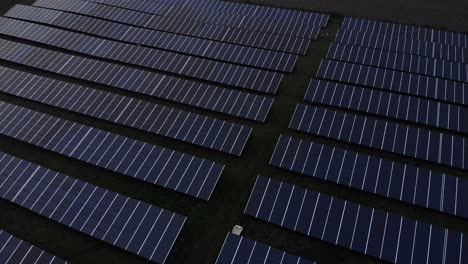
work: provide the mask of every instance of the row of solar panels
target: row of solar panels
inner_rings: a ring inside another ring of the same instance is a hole
[[[429,258],[437,262],[462,263],[466,257],[466,238],[464,234],[420,222],[329,196],[282,182],[259,176],[247,204],[245,213],[253,217],[279,225],[297,232],[392,262],[401,262],[425,260]],[[3,198],[74,229],[154,261],[164,262],[186,218],[170,212],[80,181],[3,153],[0,159],[2,165],[0,193]],[[285,263],[310,263],[305,260],[248,239],[228,234],[216,263],[255,263],[259,261],[284,259]],[[6,251],[14,254],[15,250]]]
[[[4,48],[0,54],[0,58],[4,60],[62,75],[109,86],[115,88],[147,95],[202,108],[258,121],[264,121],[270,109],[273,99],[267,97],[250,94],[217,87],[169,76],[98,60],[81,57],[6,40],[0,40]]]
[[[258,176],[244,213],[255,218],[277,225],[307,236],[321,240],[393,263],[427,263],[428,259],[432,263],[466,263],[468,256],[468,238],[466,234],[418,221],[338,198],[265,177]]]
[[[254,264],[258,263],[279,264],[315,264],[315,263],[300,257],[292,255],[286,252],[248,238],[243,236],[240,236],[229,233],[226,238],[217,259],[216,264]]]
[[[167,257],[184,224],[186,217],[107,190],[87,183],[3,153],[0,156],[2,167],[0,175],[0,197],[59,223],[90,236],[106,242],[125,250],[159,263],[163,263]]]
[[[379,34],[390,36],[394,39],[401,38],[406,38],[432,42],[467,48],[468,46],[468,35],[466,34],[434,29],[427,28],[416,26],[403,25],[399,24],[371,20],[346,17],[343,22],[342,29],[345,30],[350,30],[364,32],[375,35]]]
[[[158,7],[158,4],[165,4],[171,8],[162,10],[162,14],[166,16],[174,16],[180,14],[179,12],[184,12],[184,17],[188,17],[192,20],[208,23],[217,21],[216,22],[224,25],[242,27],[259,31],[266,30],[271,30],[287,34],[293,33],[297,30],[306,30],[296,26],[302,24],[304,28],[308,25],[315,25],[325,27],[328,21],[329,15],[301,11],[248,4],[230,2],[214,1],[176,1],[158,0],[154,1],[146,0],[142,1],[138,4],[130,4],[130,0],[92,0],[95,2],[121,6],[128,8],[134,9],[153,10]],[[226,21],[219,21],[214,17],[207,15],[214,15],[222,14],[226,17]],[[246,17],[241,23],[233,23],[234,17]],[[265,26],[261,23],[270,23],[276,27]],[[252,21],[256,21],[258,25],[246,25]],[[279,26],[287,28],[292,32],[288,32],[283,28],[276,28]]]
[[[298,104],[291,123],[290,128],[310,134],[330,138],[387,152],[399,154],[410,157],[441,164],[447,165],[466,170],[468,169],[468,158],[464,154],[468,146],[468,140],[463,136],[458,136],[443,132],[439,132],[386,120],[379,118],[344,112],[337,110],[333,110],[321,107],[309,106]]]
[[[468,108],[453,104],[447,103],[406,94],[395,93],[388,91],[369,88],[351,85],[323,80],[313,79],[310,83],[304,100],[311,103],[327,105],[355,111],[383,116],[397,120],[410,122],[458,132],[468,133],[468,124],[460,121],[468,115]]]
[[[424,47],[442,47],[438,44],[424,44],[416,41],[418,35],[427,42],[428,36],[422,36],[424,31],[380,23],[346,18],[337,38],[339,43],[332,43],[327,56],[320,65],[316,79],[312,79],[304,99],[307,103],[298,103],[288,128],[300,131],[307,135],[319,136],[367,148],[467,170],[468,160],[466,153],[468,128],[464,120],[468,118],[466,77],[468,73],[466,66],[459,61],[465,54],[454,53],[459,48],[440,50],[437,56],[434,48],[432,55],[416,49]],[[296,232],[390,262],[403,263],[463,263],[467,261],[467,235],[444,228],[414,220],[265,177],[258,176],[244,213],[255,218],[283,227]],[[411,165],[301,138],[281,135],[270,161],[270,165],[292,172],[351,188],[468,219],[467,179],[420,166]],[[433,33],[430,40],[441,41],[442,32]],[[390,31],[399,28],[400,32],[394,34],[384,30],[384,24]],[[411,43],[411,48],[398,45]],[[398,41],[391,37],[399,35]],[[391,44],[383,42],[389,39]],[[438,56],[445,56],[443,61]]]
[[[366,86],[382,90],[390,91],[396,93],[408,94],[429,99],[462,105],[466,107],[468,104],[468,84],[434,77],[404,72],[389,69],[325,59],[321,63],[319,70],[317,74],[317,78],[327,79],[331,81],[348,83],[355,85]]]
[[[331,45],[327,58],[335,60],[378,67],[395,70],[419,74],[463,82],[468,82],[468,66],[467,64],[432,58],[424,56],[413,55],[364,47],[353,46],[349,45],[335,43]]]
[[[261,68],[286,72],[291,72],[297,59],[298,55],[276,51],[262,49],[199,38],[167,32],[138,27],[133,26],[99,18],[49,9],[27,6],[17,5],[5,15],[11,18],[19,19],[53,26],[119,41],[191,55],[233,63]],[[110,28],[114,30],[107,30]]]
[[[417,39],[398,37],[394,38],[388,34],[368,33],[368,32],[340,29],[336,36],[336,42],[351,45],[391,51],[423,56],[444,60],[448,60],[463,63],[468,63],[468,48],[438,43]]]
[[[197,22],[212,24],[263,32],[307,38],[315,38],[320,26],[326,26],[328,15],[310,13],[308,16],[308,21],[298,21],[296,17],[290,16],[291,10],[285,10],[268,19],[256,16],[249,16],[229,13],[229,10],[213,10],[207,5],[202,7],[192,6],[189,7],[150,0],[143,0],[136,3],[126,0],[92,0],[92,2],[107,4],[113,6],[131,9],[161,16],[175,18]],[[206,2],[213,6],[216,2],[214,1]]]
[[[1,110],[0,114],[2,127],[0,134],[24,142],[103,168],[134,178],[206,200],[209,199],[223,170],[224,165],[196,157],[132,139],[42,113],[26,108],[0,101]]]
[[[19,21],[6,18],[2,18],[0,22],[2,26],[0,33],[6,35],[28,40],[58,48],[64,49],[82,54],[128,64],[134,66],[140,66],[151,69],[216,83],[233,86],[250,90],[260,91],[275,94],[283,77],[280,73],[219,62],[195,57],[172,52],[163,51],[90,36],[73,32],[37,25],[33,23]]]
[[[0,91],[23,98],[93,117],[175,139],[232,154],[240,155],[245,146],[252,129],[245,126],[179,110],[112,93],[85,87],[7,68],[0,67]]]
[[[266,6],[260,6],[256,5],[224,1],[201,0],[197,1],[189,0],[155,0],[158,2],[181,6],[184,8],[208,10],[222,13],[240,15],[250,17],[260,17],[266,19],[280,18],[285,21],[289,22],[292,21],[296,21],[299,23],[311,23],[311,21],[315,21],[315,17],[321,15],[313,13],[295,10],[285,9]],[[327,18],[328,18],[328,15],[322,15]],[[130,0],[121,0],[123,2]]]
[[[271,165],[306,176],[312,177],[344,186],[363,191],[443,212],[468,219],[468,193],[464,191],[468,186],[468,180],[422,167],[407,164],[352,151],[343,148],[326,145],[316,142],[288,136],[281,136],[279,139],[269,165]]]
[[[34,3],[34,6],[55,9],[89,16],[109,20],[134,26],[153,30],[170,32],[178,34],[224,42],[233,44],[297,54],[305,54],[309,45],[310,39],[306,39],[292,36],[288,36],[229,27],[203,23],[199,23],[192,21],[182,21],[177,18],[160,17],[155,15],[91,2],[79,1],[39,0]],[[55,17],[50,18],[55,20]]]
[[[44,264],[64,264],[69,263],[47,252],[24,241],[19,239],[3,230],[0,229],[0,262],[6,264],[15,264],[22,263],[27,264],[31,263]]]
[[[273,102],[273,98],[210,85],[139,69],[141,67],[271,94],[276,93],[283,74],[273,71],[288,72],[292,71],[298,55],[306,52],[309,41],[317,37],[320,27],[326,25],[329,16],[301,12],[255,7],[255,12],[245,19],[231,19],[225,23],[219,18],[233,9],[211,11],[194,8],[190,10],[173,5],[144,1],[138,4],[128,1],[75,1],[39,0],[32,6],[17,5],[0,19],[0,34],[54,48],[49,49],[4,39],[0,39],[0,59],[46,72],[74,78],[111,88],[108,92],[0,66],[0,92],[54,107],[227,153],[240,156],[253,129],[249,127],[113,93],[111,89],[120,89],[252,120],[264,122]],[[3,153],[0,156],[0,193],[1,197],[76,230],[153,261],[163,263],[170,251],[185,221],[185,217],[89,184]],[[12,139],[30,144],[92,165],[205,200],[210,198],[225,165],[94,128],[0,100],[1,134]],[[184,12],[190,12],[190,19],[180,19]],[[273,250],[264,256],[275,257],[278,252]],[[143,5],[152,6],[153,9],[140,10]],[[262,258],[261,252],[252,255]],[[294,257],[283,253],[284,258]],[[218,8],[217,1],[211,6]]]
[[[468,67],[466,63],[466,35],[457,33],[410,26],[359,19],[346,18],[341,29],[337,34],[336,41],[330,48],[327,58],[361,65],[365,65],[418,74],[461,82],[468,82]],[[434,82],[432,78],[430,82]]]
[[[333,60],[338,53],[340,58],[358,57],[360,53],[369,61],[390,61],[383,58],[382,52],[356,52],[360,47],[335,44],[331,46],[328,59],[323,60],[317,75],[318,79],[311,80],[304,99],[308,104],[298,104],[290,123],[289,128],[313,135],[336,140],[360,146],[466,170],[468,166],[468,158],[465,153],[468,146],[466,135],[468,128],[464,121],[468,116],[468,109],[465,103],[465,84],[432,77]],[[356,189],[376,194],[428,208],[467,218],[468,204],[463,190],[468,184],[465,179],[423,168],[405,164],[293,137],[281,136],[274,151],[270,164],[287,170],[333,182]]]
[[[216,262],[218,264],[242,264],[254,263],[303,264],[311,264],[315,263],[280,250],[258,242],[249,238],[229,233],[226,237]],[[0,256],[0,261],[5,264],[31,263],[40,264],[66,264],[67,262],[49,253],[2,230],[0,230]]]
[[[0,173],[0,197],[75,230],[153,261],[160,263],[164,263],[184,224],[186,218],[177,214],[78,180],[4,153],[0,153],[0,162],[2,169]],[[258,263],[262,261],[269,263],[313,263],[304,259],[246,238],[228,234],[219,255],[216,263]],[[51,255],[0,230],[0,260],[4,263],[67,263]]]

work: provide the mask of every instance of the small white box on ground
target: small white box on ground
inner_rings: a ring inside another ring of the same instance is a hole
[[[241,235],[242,231],[243,231],[243,227],[238,225],[235,225],[233,228],[232,233],[236,235]]]

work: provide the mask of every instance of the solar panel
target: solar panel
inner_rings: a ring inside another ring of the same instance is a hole
[[[252,129],[245,126],[179,110],[169,107],[159,105],[128,97],[89,88],[11,69],[0,67],[0,91],[68,110],[153,133],[216,150],[240,156],[246,144]]]
[[[216,264],[244,264],[267,263],[294,264],[311,264],[315,263],[300,257],[292,255],[286,252],[269,246],[243,236],[239,236],[231,233],[228,233],[222,247],[217,259]]]
[[[274,99],[266,97],[239,92],[168,76],[92,59],[84,58],[5,40],[0,40],[0,43],[4,44],[0,54],[0,58],[5,60],[67,76],[102,84],[117,88],[178,102],[211,110],[258,121],[264,122]]]
[[[464,150],[468,148],[468,141],[463,137],[448,134],[375,118],[366,116],[337,111],[319,107],[315,107],[298,104],[289,127],[293,129],[307,133],[331,138],[360,145],[407,156],[450,166],[462,169],[468,169],[468,157],[464,155]],[[436,118],[436,116],[428,115],[432,118]]]
[[[252,192],[245,210],[245,214],[327,242],[387,261],[399,263],[424,263],[428,261],[435,263],[463,263],[467,261],[468,243],[466,234],[457,232],[376,209],[296,186],[268,178],[259,176]]]
[[[299,37],[309,39],[317,39],[320,30],[320,26],[317,20],[318,20],[324,17],[315,17],[315,21],[308,23],[291,23],[291,21],[283,20],[282,18],[272,19],[267,19],[259,17],[252,17],[240,16],[236,14],[230,14],[214,11],[188,9],[178,7],[180,8],[173,8],[168,11],[164,12],[163,16],[186,19],[206,23],[226,26],[262,32],[267,32],[275,34]]]
[[[66,29],[69,29],[108,38],[115,40],[157,48],[213,59],[266,69],[288,72],[292,71],[299,55],[287,53],[261,49],[216,41],[175,34],[173,33],[136,27],[91,17],[54,10],[22,5],[16,5],[6,14],[10,17],[35,22],[43,23]],[[60,15],[62,19],[58,20],[52,18]],[[112,27],[115,30],[107,30]]]
[[[392,35],[393,38],[400,37],[416,39],[445,44],[467,48],[468,46],[468,35],[460,33],[433,29],[415,26],[404,25],[391,23],[346,17],[343,22],[342,28],[345,29],[359,31],[370,32],[388,35]]]
[[[468,218],[468,194],[462,190],[468,189],[468,180],[432,170],[427,169],[347,150],[293,137],[281,135],[278,141],[269,164],[274,166],[305,175],[383,196],[462,217]]]
[[[5,231],[0,229],[0,262],[6,264],[12,264],[23,263],[25,264],[34,263],[65,264],[65,263],[69,263],[41,249],[10,234]]]
[[[378,67],[407,72],[420,74],[457,81],[466,82],[468,81],[468,65],[466,64],[420,56],[381,50],[363,47],[354,46],[337,43],[332,43],[327,54],[327,58],[330,59]]]
[[[280,18],[276,20],[267,20],[255,17],[247,17],[247,19],[238,15],[221,13],[223,12],[202,9],[198,9],[182,7],[177,5],[170,5],[163,3],[159,3],[152,0],[144,0],[134,3],[129,1],[113,0],[92,0],[92,2],[105,4],[117,7],[126,8],[137,11],[158,15],[203,23],[219,25],[256,31],[260,32],[264,32],[282,35],[294,36],[311,39],[316,39],[321,26],[314,23],[307,24],[301,23],[297,25],[291,25],[290,21],[286,21]],[[317,15],[316,20],[319,19]]]
[[[224,165],[196,157],[107,132],[66,120],[0,101],[0,123],[2,128],[0,134],[97,166],[153,184],[205,200],[209,199],[224,168]]]
[[[358,46],[387,50],[405,53],[436,58],[438,59],[454,61],[462,63],[468,63],[468,53],[467,48],[419,40],[418,39],[400,38],[392,38],[392,36],[381,34],[376,34],[369,32],[356,31],[343,29],[340,29],[337,34],[335,42]]]
[[[208,10],[211,12],[220,12],[226,14],[239,15],[247,17],[257,17],[274,21],[280,20],[295,24],[317,24],[323,27],[327,26],[329,15],[289,9],[277,8],[266,6],[264,6],[232,2],[218,1],[210,1],[212,0],[204,1],[189,1],[167,0],[159,0],[154,2],[176,5],[185,8],[204,10]],[[110,1],[108,0],[99,0],[102,1]]]
[[[208,39],[246,46],[300,54],[304,54],[307,50],[310,40],[301,38],[245,30],[228,27],[206,24],[189,21],[181,21],[177,19],[169,18],[158,18],[157,16],[145,13],[88,2],[80,1],[69,1],[65,2],[60,0],[39,0],[34,3],[34,6],[43,7],[97,17],[132,25],[150,29],[166,31],[179,34]],[[57,19],[62,20],[59,16]]]
[[[0,174],[0,196],[5,199],[59,223],[125,250],[159,263],[164,263],[185,222],[186,217],[87,183],[17,158],[4,153],[0,153],[0,163],[2,167]]]
[[[331,82],[316,79],[312,79],[310,83],[304,100],[314,103],[317,103],[384,116],[412,122],[460,132],[468,133],[468,123],[462,121],[468,118],[468,108],[413,96],[406,95],[374,89]]]
[[[468,84],[449,80],[398,71],[374,67],[324,59],[321,63],[316,77],[332,80],[360,85],[364,85],[386,90],[419,96],[431,99],[435,99],[451,103],[455,103],[464,105],[468,105]]]
[[[268,93],[276,93],[282,78],[282,74],[280,73],[220,62],[154,49],[118,42],[77,33],[6,18],[0,18],[0,24],[3,25],[0,29],[0,33],[15,37],[21,38],[44,44],[69,50],[97,57],[168,72],[222,84],[234,86],[251,90],[262,91]],[[69,40],[74,41],[64,41],[64,39]]]

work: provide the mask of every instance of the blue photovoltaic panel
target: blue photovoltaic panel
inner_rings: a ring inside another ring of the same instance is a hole
[[[331,80],[350,83],[360,85],[364,85],[386,90],[419,96],[431,99],[436,99],[452,103],[468,105],[468,83],[454,81],[433,77],[380,68],[350,63],[323,59],[320,65],[317,77]]]
[[[0,263],[7,264],[20,264],[18,263],[27,264],[39,264],[43,263],[54,264],[62,264],[69,263],[41,249],[10,234],[0,229]]]
[[[199,79],[246,89],[271,93],[276,93],[284,74],[275,72],[204,59],[177,53],[154,49],[90,36],[82,34],[39,25],[33,23],[9,19],[10,18],[0,18],[0,33],[15,37],[22,38],[36,42],[73,51],[92,56],[149,68]]]
[[[321,18],[319,24],[324,27],[328,21],[329,15],[295,10],[248,4],[232,2],[222,1],[201,0],[197,1],[160,0],[156,0],[155,2],[170,4],[179,6],[185,8],[206,10],[212,12],[216,12],[247,17],[256,17],[276,21],[276,19],[280,19],[284,21],[287,21],[292,24],[317,24],[318,20],[317,17]],[[126,1],[118,1],[122,3]],[[110,1],[108,0],[101,0],[104,1]],[[112,1],[117,1],[115,0],[109,0]]]
[[[468,65],[466,64],[422,56],[407,54],[370,48],[349,45],[337,43],[332,43],[327,54],[327,58],[335,60],[344,61],[352,63],[361,64],[401,71],[420,74],[457,81],[468,82]]]
[[[460,33],[433,29],[415,26],[411,26],[391,23],[346,17],[343,22],[342,28],[349,30],[368,32],[376,33],[393,36],[393,38],[410,38],[445,44],[467,48],[468,46],[468,35]]]
[[[199,10],[188,10],[184,8],[173,8],[169,11],[164,13],[163,16],[186,19],[206,23],[226,26],[262,32],[267,32],[275,34],[299,37],[309,39],[317,39],[321,26],[317,24],[319,19],[324,19],[324,16],[316,16],[314,21],[310,23],[298,23],[292,24],[291,21],[285,20],[286,16],[280,17],[276,19],[268,19],[257,17],[252,17],[242,16],[214,11]]]
[[[316,262],[312,262],[300,257],[292,255],[283,251],[258,242],[248,238],[230,233],[228,233],[217,259],[216,264],[255,264],[260,263],[271,264],[275,263],[280,264],[313,264]]]
[[[448,134],[375,118],[322,108],[298,104],[289,127],[293,129],[307,133],[335,139],[360,145],[403,155],[450,166],[462,169],[468,169],[468,155],[465,155],[465,151],[468,147],[468,141],[463,137]],[[437,118],[431,115],[430,118]]]
[[[236,44],[253,47],[293,53],[300,54],[306,54],[310,40],[302,38],[238,29],[229,27],[200,23],[192,21],[183,21],[176,19],[160,17],[154,15],[121,8],[98,4],[90,2],[80,1],[39,0],[34,3],[34,6],[42,7],[65,11],[97,17],[141,27],[157,30],[166,31],[179,34],[208,39]],[[59,16],[53,19],[61,19]]]
[[[458,216],[468,218],[468,193],[463,190],[468,189],[468,180],[427,169],[351,151],[314,142],[287,136],[280,136],[269,164],[274,166],[324,180],[372,193]]]
[[[0,101],[0,134],[73,158],[131,177],[205,200],[209,199],[224,168],[224,165],[196,157],[107,132],[66,120]]]
[[[468,122],[462,121],[468,119],[468,108],[462,106],[429,100],[423,98],[379,90],[343,84],[316,79],[312,79],[310,83],[304,100],[314,103],[329,105],[347,109],[365,112],[412,122],[460,132],[468,133]]]
[[[217,12],[234,15],[238,15],[248,17],[257,17],[274,21],[282,20],[292,23],[316,23],[316,16],[323,17],[320,23],[321,26],[326,26],[329,16],[315,13],[281,8],[240,3],[220,1],[203,0],[195,1],[164,0],[155,0],[155,2],[170,4],[182,8],[193,9],[208,10],[211,12]],[[117,0],[95,0],[95,2],[117,2]],[[120,3],[126,1],[118,1]]]
[[[0,91],[79,113],[153,133],[216,150],[240,156],[246,144],[252,129],[245,126],[183,111],[172,108],[151,103],[128,97],[89,88],[11,69],[0,67]]]
[[[185,222],[186,217],[101,188],[6,154],[0,152],[0,197],[73,229],[158,263],[164,263]]]
[[[340,199],[324,194],[268,178],[259,176],[254,187],[245,210],[245,214],[327,242],[387,261],[394,263],[427,263],[428,259],[432,263],[466,263],[468,256],[468,242],[467,235],[383,211]]]
[[[358,46],[387,50],[404,53],[430,57],[444,60],[448,60],[463,63],[468,63],[468,49],[460,47],[420,40],[407,38],[393,38],[393,36],[389,35],[367,32],[340,29],[337,34],[335,42]]]
[[[10,17],[35,22],[43,23],[66,29],[73,30],[119,41],[144,45],[150,47],[163,49],[202,57],[266,69],[288,72],[292,71],[299,55],[244,46],[175,34],[173,33],[142,28],[77,14],[67,13],[60,11],[29,6],[16,5],[6,14]],[[54,18],[60,16],[59,20]]]
[[[320,29],[320,25],[316,25],[322,17],[317,15],[312,23],[291,24],[291,21],[278,17],[274,20],[267,20],[257,17],[246,17],[233,14],[227,14],[222,12],[203,9],[199,9],[187,8],[175,5],[169,5],[162,3],[158,3],[152,0],[142,0],[136,3],[135,2],[116,0],[90,0],[93,2],[105,4],[158,15],[175,18],[182,20],[188,20],[198,22],[225,26],[230,27],[282,35],[294,36],[311,39],[315,39]]]
[[[200,83],[168,76],[92,59],[79,57],[9,41],[0,40],[0,43],[5,44],[0,52],[0,58],[5,60],[67,76],[102,84],[121,89],[165,99],[245,118],[264,122],[273,102],[271,98],[221,88]]]
[[[162,14],[166,15],[174,10],[190,10],[192,14],[195,12],[204,14],[209,13],[220,13],[225,15],[228,20],[223,23],[232,23],[233,16],[260,19],[263,21],[268,21],[275,25],[277,23],[287,23],[291,29],[293,25],[308,24],[326,27],[330,15],[289,9],[277,8],[255,5],[231,2],[213,1],[141,1],[137,4],[129,5],[130,1],[122,0],[93,0],[93,2],[106,3],[117,3],[123,6],[146,10],[161,10]],[[207,18],[202,22],[216,21],[216,18]],[[171,6],[164,9],[163,4]],[[244,20],[241,24],[247,24]],[[235,25],[233,24],[225,24],[228,25]]]

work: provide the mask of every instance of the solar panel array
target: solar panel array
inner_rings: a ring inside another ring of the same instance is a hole
[[[84,54],[137,66],[141,66],[153,69],[227,85],[274,94],[277,90],[282,79],[282,74],[263,70],[208,60],[176,53],[137,46],[130,44],[98,38],[76,33],[38,25],[32,23],[12,20],[4,18],[0,21],[3,25],[1,33],[12,36],[17,37]]]
[[[0,152],[0,163],[2,168],[0,172],[0,196],[5,199],[73,229],[158,263],[164,263],[185,222],[186,217],[98,187],[20,159]],[[24,245],[21,250],[24,252]]]
[[[350,63],[325,59],[321,63],[317,77],[334,81],[369,87],[399,93],[414,95],[424,98],[458,104],[466,106],[468,103],[468,86],[466,83],[453,81],[444,79],[404,72],[387,69],[364,65]]]
[[[259,175],[245,210],[246,214],[251,216],[321,240],[394,263],[425,263],[429,260],[434,263],[466,263],[468,256],[468,246],[467,235],[441,227],[414,220],[331,196],[265,177]]]
[[[317,39],[321,28],[327,25],[329,16],[323,14],[217,1],[142,0],[138,2],[125,0],[66,1],[56,0],[37,0],[32,6],[16,5],[0,18],[0,92],[5,98],[0,99],[0,133],[2,138],[18,142],[26,148],[41,148],[49,155],[61,155],[78,161],[91,169],[106,169],[109,173],[122,175],[184,194],[181,199],[199,198],[203,201],[209,201],[224,170],[224,164],[189,154],[208,149],[240,157],[247,148],[252,128],[246,121],[265,123],[284,76],[293,71],[300,55],[306,54],[310,42]],[[83,182],[1,152],[0,157],[0,197],[71,228],[157,263],[164,263],[178,237],[186,218],[180,215]],[[181,152],[120,135],[119,126],[126,129],[136,129],[155,141],[174,140],[160,144],[176,143]],[[285,259],[300,261],[297,257],[257,243],[257,250],[252,249],[253,258],[265,261],[280,255]],[[92,127],[96,122],[112,132]],[[75,121],[66,120],[71,112]],[[191,144],[185,154],[184,145]]]
[[[386,22],[346,17],[343,22],[342,29],[365,32],[375,34],[382,34],[392,36],[395,38],[408,38],[421,40],[436,43],[444,44],[461,47],[468,47],[468,35],[466,34],[415,26],[404,25]]]
[[[253,128],[235,120],[265,122],[285,75],[293,71],[299,56],[306,54],[310,42],[317,39],[321,28],[327,25],[329,15],[212,0],[86,0],[37,0],[32,6],[18,5],[0,18],[0,60],[29,70],[23,71],[0,65],[0,93],[10,95],[0,102],[0,132],[2,136],[78,160],[84,165],[98,167],[164,188],[206,201],[210,199],[224,169],[223,164],[60,118],[64,112],[52,115],[21,106],[27,102],[53,110],[58,108],[98,122],[105,122],[140,130],[154,136],[238,156],[245,150]],[[297,136],[280,135],[269,164],[299,175],[341,185],[341,190],[351,189],[392,199],[451,217],[468,218],[468,180],[459,176],[468,170],[468,125],[464,121],[468,116],[468,36],[463,34],[361,19],[345,18],[342,26],[321,63],[316,78],[311,80],[303,102],[298,103],[288,126]],[[308,236],[389,262],[408,263],[467,263],[468,240],[466,234],[258,175],[245,209],[244,214]],[[78,231],[155,262],[165,262],[186,220],[185,216],[103,189],[4,153],[0,153],[0,197]],[[246,237],[228,233],[216,263],[312,263],[304,259]],[[18,259],[18,252],[40,252],[28,244],[8,243],[8,258]],[[338,147],[329,145],[338,141],[347,146]],[[191,106],[199,108],[196,114],[190,111]]]
[[[374,32],[357,31],[350,29],[342,28],[344,29],[340,29],[336,37],[336,42],[351,45],[365,47],[404,53],[418,55],[463,63],[468,63],[468,54],[466,48],[458,46],[453,46],[451,45],[417,39],[407,38],[402,38],[398,37],[394,38],[389,34],[379,34],[379,32],[372,33]]]
[[[395,93],[358,86],[345,84],[323,80],[313,79],[310,83],[304,100],[313,103],[326,105],[388,117],[403,121],[406,121],[459,132],[468,133],[468,124],[460,121],[468,116],[468,108],[463,106],[432,100],[410,95]]]
[[[274,99],[230,90],[169,76],[93,59],[85,58],[28,45],[5,40],[0,40],[4,48],[0,54],[0,58],[4,60],[67,76],[110,86],[116,88],[139,93],[199,107],[246,118],[261,121],[266,119]],[[253,108],[254,103],[257,107]]]
[[[468,117],[467,84],[468,69],[465,63],[466,35],[415,27],[359,19],[345,18],[342,28],[338,31],[335,43],[331,44],[326,58],[322,60],[315,79],[311,79],[303,102],[298,103],[289,125],[290,129],[303,132],[294,136],[280,135],[270,161],[270,165],[301,175],[340,185],[343,191],[350,189],[366,192],[466,219],[468,215],[467,178],[459,176],[468,170],[468,127],[465,121]],[[244,212],[253,217],[311,237],[393,263],[467,263],[467,234],[412,219],[262,176],[258,177]],[[340,147],[331,145],[334,140],[348,145]],[[459,171],[454,175],[444,171]],[[327,139],[326,143],[316,138]]]
[[[246,144],[252,129],[242,125],[178,110],[170,107],[162,106],[123,96],[48,78],[2,67],[0,67],[0,91],[53,106],[105,120],[150,132],[156,134],[240,156]]]
[[[401,53],[370,48],[347,45],[339,43],[333,43],[330,47],[327,58],[340,61],[344,61],[357,64],[361,64],[406,72],[415,73],[428,76],[447,79],[455,81],[468,82],[468,65],[466,64],[422,56]]]
[[[143,45],[150,47],[173,51],[196,56],[244,65],[285,72],[291,72],[299,55],[244,46],[227,43],[177,34],[169,32],[159,31],[137,27],[92,17],[70,13],[65,13],[61,11],[28,6],[16,5],[6,15],[10,17],[29,21],[42,23],[66,29],[108,38],[114,40]],[[67,23],[57,19],[50,19],[59,16],[64,17]],[[106,29],[111,27],[116,29],[112,31]]]
[[[278,142],[271,160],[270,164],[274,166],[316,178],[387,197],[463,217],[468,219],[468,193],[464,191],[468,188],[468,180],[427,169],[347,150],[289,136],[281,136]]]
[[[243,264],[266,263],[296,264],[311,264],[315,263],[300,257],[292,255],[286,252],[269,246],[248,238],[230,233],[228,233],[217,259],[216,264]]]
[[[175,5],[183,9],[190,9],[203,10],[211,12],[216,12],[225,14],[240,15],[247,17],[257,17],[266,20],[283,21],[290,23],[314,24],[315,25],[326,26],[328,21],[329,15],[301,11],[288,9],[277,8],[273,7],[231,2],[204,0],[199,1],[183,0],[159,0],[151,2],[170,4],[173,10]],[[93,2],[112,3],[124,4],[128,1],[123,0],[96,0]],[[148,9],[152,8],[150,2],[145,3],[149,4]],[[136,4],[131,7],[134,8]]]
[[[2,128],[0,134],[73,158],[119,173],[199,198],[209,200],[212,193],[224,168],[224,165],[139,141],[94,128],[79,124],[26,108],[0,101],[1,112],[0,112]]]
[[[332,110],[320,107],[298,104],[289,128],[316,135],[322,136],[398,154],[447,165],[463,169],[468,169],[468,158],[464,153],[468,146],[468,141],[465,137],[452,135],[445,133],[420,128],[372,117]],[[438,116],[431,116],[435,118]]]
[[[0,259],[1,263],[8,264],[14,264],[23,263],[25,264],[34,263],[64,264],[69,263],[45,251],[6,232],[0,229]]]
[[[449,60],[450,56],[446,56],[444,61],[425,52],[418,53],[412,49],[417,49],[413,44],[408,52],[407,46],[397,46],[412,41],[419,40],[449,43],[453,45],[462,43],[462,35],[414,27],[357,19],[346,18],[337,35],[337,41],[331,45],[326,59],[322,60],[316,79],[311,80],[304,100],[315,105],[298,104],[289,128],[316,135],[432,162],[466,170],[468,165],[466,135],[468,128],[463,120],[468,117],[466,76],[468,72],[465,64]],[[417,47],[425,47],[437,45],[419,43]],[[389,40],[389,44],[384,44],[382,40]],[[380,44],[372,44],[374,39]]]
[[[166,31],[189,36],[207,39],[252,47],[292,53],[299,54],[305,54],[309,44],[310,40],[301,38],[260,32],[202,23],[198,23],[193,21],[181,21],[181,19],[160,17],[151,14],[89,2],[80,1],[66,2],[58,0],[39,0],[34,3],[34,6],[49,8],[97,17],[119,22],[135,26],[157,30]],[[60,16],[59,19],[64,20]]]
[[[179,18],[186,20],[245,29],[262,32],[267,32],[276,34],[294,36],[312,39],[316,38],[320,26],[325,26],[328,19],[328,15],[310,13],[307,22],[297,20],[298,16],[293,15],[291,11],[282,9],[276,13],[274,17],[269,18],[246,16],[246,10],[243,10],[242,15],[231,13],[227,9],[217,10],[211,8],[216,4],[213,1],[209,2],[210,6],[191,6],[188,8],[182,5],[171,3],[171,4],[148,0],[140,1],[137,5],[128,1],[112,0],[93,0],[92,2],[100,3],[149,13],[169,17]],[[246,6],[255,9],[259,7],[248,5]]]

